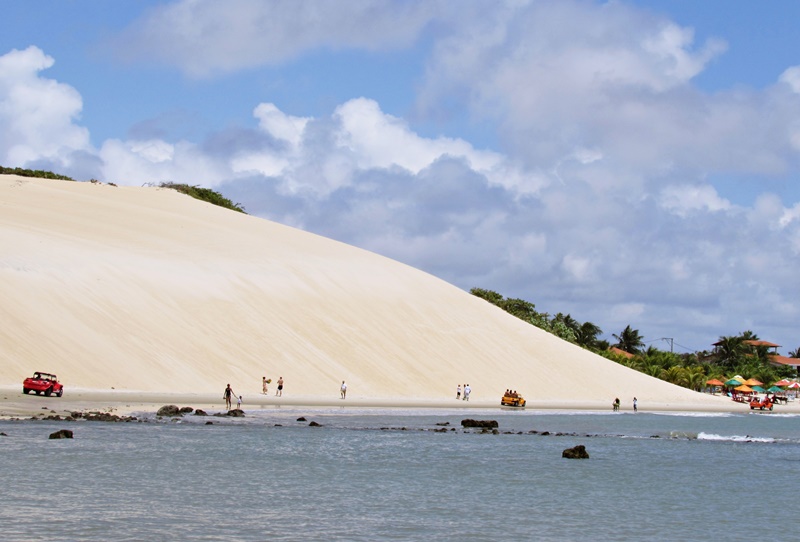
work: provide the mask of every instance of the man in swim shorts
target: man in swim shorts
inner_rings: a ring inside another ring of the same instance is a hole
[[[277,383],[277,387],[276,396],[282,396],[283,384],[284,382],[281,375],[278,380]]]

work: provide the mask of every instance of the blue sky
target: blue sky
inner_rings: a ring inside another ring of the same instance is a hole
[[[800,19],[800,3],[792,1],[550,1],[288,2],[185,0],[125,2],[0,0],[5,23],[0,38],[0,165],[50,169],[76,177],[133,185],[168,180],[212,187],[245,206],[249,213],[359,246],[432,273],[464,289],[481,287],[533,301],[541,311],[571,313],[574,319],[598,323],[607,339],[629,324],[660,347],[662,337],[673,337],[678,352],[706,348],[720,337],[748,330],[783,346],[781,353],[800,347],[800,284],[796,272],[800,258],[800,49],[793,24]]]

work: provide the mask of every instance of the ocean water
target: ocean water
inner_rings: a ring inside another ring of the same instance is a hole
[[[249,410],[245,419],[187,417],[180,422],[145,416],[143,423],[0,421],[0,491],[0,540],[148,541],[153,540],[481,540],[751,540],[765,535],[796,537],[796,495],[800,488],[800,417],[770,413],[700,415],[510,411],[464,411],[304,409]],[[459,426],[464,417],[498,420],[500,434],[485,434]],[[587,460],[563,460],[562,450],[583,443],[591,457]],[[74,440],[48,440],[48,434],[62,428],[74,430]],[[309,428],[312,419],[323,426]]]

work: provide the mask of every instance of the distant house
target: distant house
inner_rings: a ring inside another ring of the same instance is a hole
[[[755,355],[755,349],[759,347],[765,347],[773,351],[767,353],[767,358],[770,364],[771,365],[776,367],[789,366],[793,368],[796,372],[800,371],[800,358],[793,358],[782,356],[777,353],[777,350],[781,345],[761,340],[743,340],[742,343],[751,347],[751,355]],[[717,349],[724,341],[719,341],[713,344],[716,353]]]
[[[609,347],[609,351],[613,354],[618,355],[624,357],[628,359],[635,357],[634,354],[632,354],[619,348],[615,347]]]
[[[800,358],[793,358],[789,357],[781,356],[777,354],[769,354],[769,360],[770,364],[776,367],[788,366],[793,368],[796,372],[800,372]]]

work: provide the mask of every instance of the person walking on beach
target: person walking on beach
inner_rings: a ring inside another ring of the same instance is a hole
[[[283,385],[284,383],[282,376],[278,379],[277,383],[277,387],[276,396],[282,396]]]
[[[461,396],[461,384],[457,385],[457,394],[456,399],[459,400]]]
[[[469,401],[469,397],[471,392],[471,388],[469,384],[465,384],[464,391],[464,396],[463,400],[465,401]]]
[[[633,408],[634,412],[637,412],[638,408],[637,398],[635,396],[633,399]]]
[[[341,399],[345,399],[346,398],[347,386],[344,380],[342,383],[340,389]]]
[[[232,389],[230,384],[227,384],[227,386],[224,391],[223,396],[224,399],[226,403],[226,407],[230,412],[231,408],[231,404],[232,398],[235,394],[233,390]]]
[[[268,384],[266,376],[265,376],[263,377],[262,378],[262,392],[265,396],[268,392],[268,388],[267,384]]]
[[[241,410],[242,400],[242,395],[238,396],[237,405],[237,409]]]

